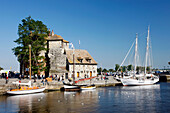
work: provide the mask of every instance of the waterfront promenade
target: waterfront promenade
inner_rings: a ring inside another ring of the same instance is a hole
[[[107,76],[108,79],[104,79],[102,78],[101,80],[101,76],[97,77],[96,77],[88,80],[80,81],[76,84],[95,84],[97,88],[98,87],[102,87],[113,86],[120,85],[121,83],[117,81],[114,78],[113,80],[113,76]],[[47,84],[45,81],[43,85],[42,81],[41,83],[42,79],[36,79],[36,81],[35,83],[33,78],[31,81],[32,81],[32,85],[35,86],[42,86],[40,87],[44,86],[46,87],[46,91],[53,91],[60,90],[63,86],[63,81],[59,81],[55,80],[49,81]],[[6,85],[6,80],[4,79],[0,79],[0,95],[6,94],[6,91],[11,88],[15,88],[16,87],[13,83],[12,85],[12,82],[17,81],[19,81],[19,79],[15,78],[9,78],[8,82]],[[26,83],[30,80],[28,79],[21,79],[22,84],[23,83]],[[64,82],[68,82],[67,78],[65,81],[64,79]]]

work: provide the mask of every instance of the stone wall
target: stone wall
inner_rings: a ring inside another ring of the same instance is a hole
[[[97,76],[97,65],[83,65],[79,64],[81,65],[77,64],[75,66],[75,78],[77,78],[75,79],[84,78],[86,74],[86,77],[91,77],[90,76],[90,71],[92,73],[92,77],[95,76]],[[69,77],[71,77],[73,73],[73,65],[69,65]],[[79,73],[79,78],[77,77],[77,73]]]
[[[63,73],[66,69],[66,55],[64,53],[64,49],[63,48],[59,48],[56,46],[54,46],[50,48],[49,51],[50,65],[50,75],[53,74]]]

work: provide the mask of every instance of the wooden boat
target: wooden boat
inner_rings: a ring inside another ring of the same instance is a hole
[[[45,87],[39,88],[41,87],[32,87],[31,84],[31,45],[29,45],[29,55],[30,69],[29,74],[30,72],[29,76],[30,74],[30,81],[27,83],[19,83],[19,81],[17,82],[13,82],[13,84],[16,84],[20,87],[17,89],[12,89],[6,92],[8,93],[6,94],[15,95],[29,94],[43,92],[45,89]]]
[[[81,86],[81,90],[91,90],[96,89],[96,87],[93,83],[92,85]]]
[[[74,54],[74,47],[72,43],[71,46],[73,50],[73,83],[71,84],[72,83],[67,83],[63,82],[65,92],[66,91],[80,91],[80,87],[82,87],[80,85],[76,85],[75,82],[75,66],[74,59],[75,61]]]
[[[41,87],[31,87],[31,81],[27,82],[29,83],[24,83],[14,82],[14,84],[18,84],[19,86],[19,88],[17,89],[12,89],[8,91],[7,90],[7,94],[12,95],[18,95],[29,94],[43,92],[45,89],[45,87],[39,88]]]
[[[72,84],[63,82],[65,91],[79,91],[81,86],[79,85]]]

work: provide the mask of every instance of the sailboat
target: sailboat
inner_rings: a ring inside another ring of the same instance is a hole
[[[129,77],[125,78],[121,78],[120,80],[121,82],[124,86],[128,86],[135,85],[133,86],[140,85],[149,85],[157,83],[159,81],[159,77],[152,74],[147,74],[146,70],[147,66],[149,51],[149,28],[148,26],[148,31],[147,42],[146,53],[145,58],[146,56],[145,61],[145,69],[144,73],[142,73],[136,74],[136,66],[137,68],[136,61],[137,53],[138,43],[138,39],[136,35],[135,53],[135,66],[133,74],[132,73]]]
[[[75,82],[75,66],[74,62],[75,58],[74,60],[74,55],[75,53],[73,44],[71,42],[71,47],[73,50],[73,83],[72,84],[63,82],[64,87],[65,91],[79,91],[81,86],[80,85],[76,85]]]
[[[29,57],[30,61],[29,59],[30,63],[30,81],[27,83],[20,83],[19,81],[15,82],[12,83],[15,84],[19,86],[20,87],[16,89],[12,89],[8,91],[7,90],[7,94],[12,95],[18,95],[29,94],[43,92],[45,89],[45,87],[32,87],[31,84],[31,45],[29,45]]]

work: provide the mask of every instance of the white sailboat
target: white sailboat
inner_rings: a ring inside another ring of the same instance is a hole
[[[159,77],[156,76],[152,74],[147,74],[146,71],[148,59],[149,51],[149,28],[148,26],[148,30],[147,43],[145,61],[145,69],[144,73],[136,74],[136,65],[137,67],[136,62],[137,53],[138,45],[138,39],[136,35],[136,39],[135,52],[135,66],[134,70],[133,75],[128,77],[129,78],[121,78],[120,80],[124,86],[135,85],[149,85],[157,83],[159,81]]]
[[[7,94],[12,95],[20,95],[29,94],[43,92],[45,89],[45,87],[35,87],[31,86],[31,45],[29,45],[29,57],[30,61],[29,59],[30,63],[30,81],[27,83],[19,83],[19,81],[15,82],[12,83],[15,84],[19,86],[20,87],[16,89],[12,89],[8,91],[7,90]]]

